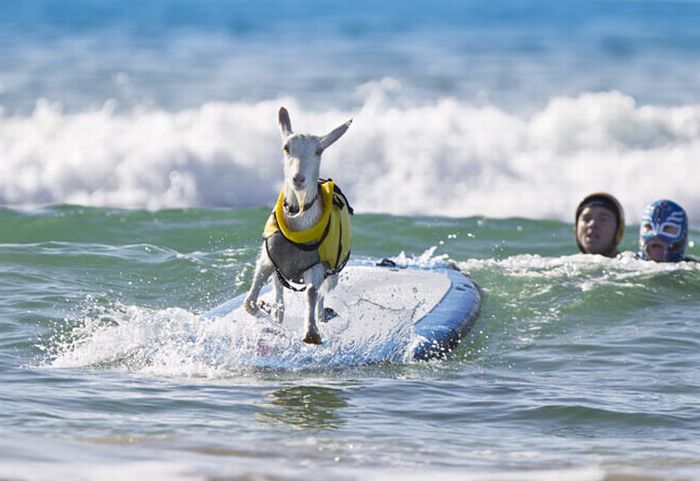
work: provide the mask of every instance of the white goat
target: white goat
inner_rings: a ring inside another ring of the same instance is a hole
[[[352,119],[322,137],[306,134],[293,134],[289,113],[281,106],[278,116],[284,154],[284,184],[276,207],[266,225],[263,244],[257,262],[252,286],[244,302],[246,310],[255,316],[261,308],[268,310],[267,306],[257,300],[261,288],[273,273],[278,274],[274,277],[275,295],[274,316],[280,323],[284,316],[283,286],[291,287],[288,281],[304,284],[307,298],[304,342],[312,344],[322,343],[316,323],[316,319],[324,321],[333,314],[331,309],[324,309],[323,296],[337,284],[337,274],[343,267],[349,255],[349,238],[350,234],[349,215],[352,211],[346,200],[332,182],[319,183],[320,162],[322,153],[348,130]],[[331,234],[333,244],[332,249],[324,247],[327,251],[337,252],[330,261],[324,258],[320,247],[323,243],[330,242],[328,232],[331,225],[340,228],[340,234]],[[339,212],[345,209],[342,225]],[[341,249],[341,238],[345,243]]]

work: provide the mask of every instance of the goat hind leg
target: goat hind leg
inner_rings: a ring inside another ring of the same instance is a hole
[[[284,318],[285,311],[284,300],[284,287],[282,283],[277,276],[274,276],[273,283],[275,291],[275,305],[273,311],[274,318],[277,322],[282,323]]]
[[[338,280],[338,274],[327,276],[323,282],[318,296],[316,312],[318,321],[324,323],[338,316],[337,312],[333,309],[329,307],[324,307],[325,301],[325,297],[337,286]]]

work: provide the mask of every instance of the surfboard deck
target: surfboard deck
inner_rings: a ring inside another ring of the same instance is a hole
[[[445,357],[471,329],[478,315],[481,302],[481,294],[477,285],[465,274],[447,266],[431,267],[400,267],[390,262],[381,265],[368,261],[354,261],[341,272],[337,288],[326,296],[325,306],[333,309],[338,315],[325,323],[318,323],[324,343],[333,325],[363,319],[365,329],[380,328],[381,323],[391,322],[391,329],[409,328],[414,339],[410,346],[410,358],[417,360],[426,360]],[[280,329],[288,329],[299,332],[299,342],[301,342],[306,295],[285,290],[285,318]],[[234,313],[238,316],[251,316],[242,308],[245,293],[205,313],[205,318],[223,317]],[[262,291],[259,299],[271,305],[274,301],[274,294],[270,284]]]

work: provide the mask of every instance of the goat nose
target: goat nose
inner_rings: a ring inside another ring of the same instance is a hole
[[[295,186],[300,187],[304,185],[305,181],[306,180],[304,175],[302,174],[295,174],[292,180],[295,185]]]

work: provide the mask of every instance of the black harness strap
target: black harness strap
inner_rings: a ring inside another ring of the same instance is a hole
[[[285,199],[283,203],[283,206],[287,211],[288,212],[292,214],[297,214],[300,210],[298,206],[293,206],[287,203],[286,198]],[[311,208],[311,207],[318,197],[317,195],[314,199],[304,205],[304,209],[305,211]]]
[[[292,285],[292,281],[286,278],[282,272],[279,266],[275,261],[269,250],[268,241],[269,238],[266,238],[264,244],[269,258],[273,264],[277,277],[283,286],[293,291],[297,292],[301,292],[305,290],[307,286],[303,284],[300,284],[301,287],[296,287]],[[314,265],[311,265],[302,270],[304,271],[312,267]]]

